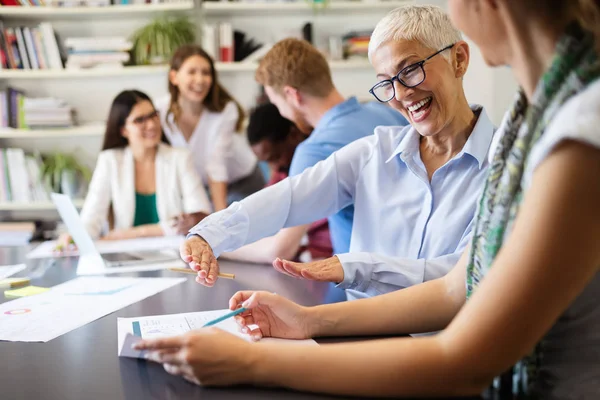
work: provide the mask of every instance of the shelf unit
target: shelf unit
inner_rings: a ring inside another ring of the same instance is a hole
[[[314,14],[365,12],[391,9],[412,2],[408,0],[390,0],[376,1],[370,0],[358,1],[333,1],[325,6],[314,7],[304,0],[299,0],[295,2],[252,1],[242,2],[206,1],[202,3],[202,8],[205,15],[245,15],[249,13],[256,14],[305,14],[316,13]],[[76,7],[34,6],[30,7],[14,6],[0,7],[0,18],[39,19],[62,19],[79,18],[83,16],[89,16],[109,18],[120,17],[128,17],[168,12],[174,13],[191,11],[195,8],[194,1],[183,1],[178,3],[156,4],[123,5]]]
[[[70,137],[95,137],[103,135],[105,126],[103,123],[92,123],[66,128],[40,129],[34,129],[30,130],[26,129],[0,128],[0,139],[18,139],[22,138],[33,139],[46,139]]]
[[[0,211],[49,211],[57,209],[56,208],[53,202],[31,202],[27,203],[15,202],[0,202]],[[83,207],[84,199],[74,199],[73,202],[75,206],[79,209]]]
[[[166,12],[173,13],[181,13],[190,11],[194,9],[194,4],[191,0],[178,3],[154,4],[124,5],[78,7],[31,6],[6,6],[0,7],[0,18],[14,18],[31,20],[74,19],[89,16],[104,18],[111,18],[120,17],[125,18],[155,14]]]
[[[257,14],[289,14],[293,13],[302,14],[308,14],[312,13],[317,14],[365,12],[381,10],[390,10],[397,7],[412,2],[409,0],[391,0],[375,1],[371,0],[361,1],[331,1],[325,6],[314,6],[303,0],[295,2],[263,2],[259,1],[237,2],[209,1],[203,3],[203,10],[206,15],[247,15],[248,13]]]
[[[169,66],[163,65],[158,66],[130,66],[119,68],[72,69],[48,70],[0,70],[0,80],[5,79],[60,79],[114,77],[129,76],[137,76],[159,74],[165,74]],[[228,63],[216,62],[215,67],[219,73],[240,72],[254,72],[257,67],[257,63],[242,62]],[[335,70],[363,69],[372,67],[367,60],[351,60],[349,61],[330,61],[330,69]]]
[[[159,66],[139,66],[119,67],[111,68],[107,67],[84,69],[58,69],[50,70],[51,69],[40,70],[5,69],[0,71],[0,79],[60,79],[105,77],[126,76],[136,76],[158,74],[163,74],[167,72],[167,66],[161,65]]]
[[[338,21],[338,15],[360,20],[364,15],[376,16],[413,0],[363,1],[330,0],[326,6],[316,9],[305,0],[294,2],[256,1],[240,2],[185,0],[176,3],[158,4],[118,5],[99,7],[0,7],[0,18],[7,23],[29,25],[45,21],[61,26],[70,34],[76,29],[89,35],[101,26],[106,29],[114,18],[121,27],[129,20],[143,21],[163,14],[188,15],[198,21],[211,20],[242,20],[258,34],[255,25],[270,24],[272,30],[280,22],[271,16],[280,17],[300,26],[306,20],[321,20],[321,16]],[[139,87],[153,97],[166,90],[163,80],[168,71],[167,65],[154,66],[138,66],[73,70],[0,70],[0,84],[22,86],[27,91],[67,98],[76,109],[99,109],[93,116],[90,112],[84,120],[98,121],[102,119],[107,100],[117,86],[124,88]],[[102,136],[104,131],[104,122],[86,124],[66,129],[26,130],[0,128],[0,144],[36,147],[46,144],[59,146],[84,143],[84,150],[90,151]],[[255,86],[253,74],[257,67],[257,63],[224,63],[216,62],[216,69],[233,88],[232,92],[236,95],[236,90],[247,92],[246,88]],[[370,71],[371,67],[367,60],[330,61],[331,71],[343,71],[340,75],[347,78],[348,93],[355,92],[356,77],[364,76],[364,71]],[[55,209],[53,203],[0,203],[0,212],[47,212]],[[80,208],[84,200],[76,200],[75,204]],[[154,91],[147,85],[154,85]]]

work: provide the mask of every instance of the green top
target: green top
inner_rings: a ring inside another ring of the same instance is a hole
[[[137,226],[149,224],[155,224],[159,222],[159,219],[156,206],[156,193],[148,194],[141,194],[136,192],[135,197],[135,214],[133,226],[135,227]]]

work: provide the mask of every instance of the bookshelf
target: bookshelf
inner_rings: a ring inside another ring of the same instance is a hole
[[[33,130],[6,128],[0,128],[0,139],[24,139],[61,138],[70,137],[68,138],[79,137],[98,137],[103,135],[105,126],[104,123],[91,123],[67,128],[44,129]]]
[[[69,19],[86,17],[87,18],[112,18],[116,17],[127,18],[163,13],[181,13],[190,11],[194,9],[194,3],[191,1],[183,1],[185,2],[158,4],[143,4],[100,6],[78,7],[68,7],[36,6],[26,7],[12,6],[0,7],[0,18],[7,19],[11,18],[23,20],[40,20]]]
[[[219,21],[230,22],[234,28],[242,30],[261,43],[271,43],[300,30],[306,22],[313,22],[315,37],[322,42],[330,35],[340,35],[350,30],[371,29],[386,12],[396,7],[414,2],[410,0],[358,0],[354,1],[330,0],[325,8],[316,10],[305,0],[290,2],[279,0],[238,2],[189,0],[157,4],[119,5],[96,7],[0,7],[0,18],[6,26],[30,26],[49,21],[62,39],[72,36],[128,36],[139,27],[162,15],[187,15],[198,25]],[[95,157],[100,149],[104,127],[104,122],[110,102],[118,92],[125,89],[138,88],[157,100],[167,93],[166,81],[167,65],[152,66],[130,66],[118,68],[35,70],[0,69],[0,85],[13,86],[32,96],[54,96],[65,100],[75,107],[81,125],[65,129],[31,130],[0,128],[0,147],[19,147],[29,151],[52,152],[58,150],[77,153],[92,168],[95,164]],[[253,106],[258,90],[253,74],[257,67],[257,63],[245,62],[224,63],[216,62],[216,68],[225,87],[238,98],[246,109]],[[366,99],[374,73],[367,60],[330,61],[336,85],[345,96],[355,95],[360,99]],[[36,215],[44,215],[56,209],[51,202],[12,203],[0,203],[0,213],[2,217],[32,212]],[[81,207],[84,200],[76,200],[76,206]],[[322,47],[324,43],[315,43]]]
[[[411,2],[411,0],[386,0],[380,1],[374,0],[356,1],[331,1],[325,6],[319,6],[315,7],[305,1],[291,2],[263,2],[259,1],[247,2],[226,2],[222,1],[204,2],[203,7],[204,14],[212,16],[245,15],[251,14],[255,15],[288,14],[292,13],[299,14],[328,14],[376,12],[386,11]]]
[[[164,65],[158,66],[131,66],[116,68],[99,68],[85,69],[35,70],[9,69],[0,70],[0,79],[61,79],[84,78],[107,77],[120,77],[149,75],[160,74],[166,74],[168,68]]]
[[[280,14],[300,13],[308,14],[312,13],[319,14],[333,13],[376,12],[383,10],[390,10],[394,8],[411,2],[411,0],[388,0],[376,1],[372,0],[334,1],[323,7],[314,7],[304,0],[294,2],[280,2],[267,1],[237,2],[212,1],[202,2],[202,8],[205,15],[216,15],[225,16],[237,14],[241,15]],[[75,7],[55,7],[51,6],[25,7],[0,7],[0,18],[38,19],[77,18],[84,16],[103,17],[112,18],[117,16],[126,18],[136,16],[168,12],[172,13],[192,11],[195,7],[193,1],[184,1],[176,3],[156,4],[145,4]]]
[[[51,202],[31,202],[27,203],[13,202],[0,202],[0,211],[52,211],[56,209],[55,205]],[[74,199],[73,202],[75,206],[79,209],[83,207],[84,199]]]
[[[0,80],[13,79],[17,80],[28,79],[62,79],[85,78],[119,77],[166,74],[168,69],[167,65],[161,65],[157,66],[130,66],[119,68],[74,69],[50,70],[16,70],[8,69],[0,70]],[[228,63],[216,62],[215,66],[218,72],[224,73],[235,72],[255,72],[258,63],[240,62]],[[335,70],[368,69],[372,67],[367,60],[351,60],[349,61],[330,61],[330,69]]]

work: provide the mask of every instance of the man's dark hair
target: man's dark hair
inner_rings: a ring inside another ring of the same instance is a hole
[[[271,103],[266,103],[256,107],[251,113],[247,130],[247,135],[250,145],[254,145],[264,140],[272,142],[282,142],[288,137],[293,123],[287,119],[281,116],[276,106]]]

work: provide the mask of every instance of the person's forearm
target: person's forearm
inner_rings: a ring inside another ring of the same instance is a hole
[[[253,353],[254,361],[252,383],[265,386],[281,386],[299,390],[350,396],[381,397],[461,395],[477,395],[488,385],[487,377],[473,376],[464,373],[458,362],[449,356],[448,345],[444,338],[439,335],[435,337],[419,338],[399,338],[316,346],[268,343],[258,343]],[[367,325],[369,321],[357,321]]]
[[[244,246],[232,252],[224,253],[220,257],[231,260],[243,261],[254,263],[271,263],[275,258],[292,259],[295,255],[299,246],[292,246],[284,249],[280,249],[276,242],[276,238],[272,236]]]
[[[192,219],[190,228],[192,227],[201,221],[210,214],[203,212],[195,212],[189,214]]]
[[[149,237],[164,236],[164,232],[160,224],[145,224],[147,225],[142,225],[132,228],[136,237]]]
[[[227,208],[227,182],[220,182],[211,180],[209,184],[210,193],[213,205],[215,211],[219,211]]]
[[[289,260],[294,258],[299,250],[302,238],[309,229],[310,225],[297,226],[299,227],[286,228],[280,231],[275,235],[257,241],[240,248],[232,252],[222,254],[221,256],[227,259],[244,261],[258,263],[270,263],[277,258],[285,259]]]
[[[452,293],[448,288],[445,277],[395,292],[366,299],[316,306],[308,310],[316,324],[312,336],[351,336],[418,333],[438,331],[445,328],[457,313],[464,302],[464,296],[459,293]]]

